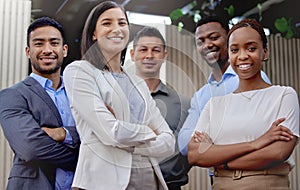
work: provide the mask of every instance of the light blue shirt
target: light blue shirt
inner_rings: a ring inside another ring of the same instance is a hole
[[[229,66],[223,75],[221,80],[219,82],[215,81],[215,80],[212,74],[210,74],[207,85],[206,84],[196,92],[191,100],[191,105],[188,111],[188,116],[184,123],[182,128],[179,133],[178,138],[178,146],[180,151],[183,155],[187,155],[188,151],[188,144],[196,126],[197,122],[204,107],[211,97],[223,96],[232,92],[237,89],[239,83],[239,79],[237,74],[233,70],[231,66]],[[268,83],[271,84],[270,80],[265,73],[261,71],[262,78]]]
[[[124,73],[112,73],[113,76],[118,83],[122,89],[124,93],[128,99],[129,104],[130,108],[130,122],[133,123],[138,124],[142,124],[143,122],[145,111],[145,105],[146,107],[144,100],[134,85],[130,80],[128,76]]]
[[[73,117],[71,111],[69,104],[69,101],[67,97],[62,77],[61,78],[62,83],[61,83],[60,87],[56,90],[52,88],[52,81],[39,75],[32,73],[29,75],[38,81],[51,98],[55,104],[59,112],[62,119],[63,125],[64,126],[75,126],[75,122]],[[74,172],[68,171],[59,168],[58,167],[56,171],[55,190],[71,190],[71,187],[74,175]],[[66,131],[66,137],[63,143],[67,144],[71,144],[73,143],[72,138],[68,130],[64,128]]]

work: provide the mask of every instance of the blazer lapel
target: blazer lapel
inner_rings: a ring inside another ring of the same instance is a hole
[[[37,81],[31,77],[27,77],[23,82],[27,85],[28,85],[30,90],[32,91],[44,101],[49,107],[52,111],[61,126],[63,125],[61,117],[56,106],[49,95],[47,93]]]

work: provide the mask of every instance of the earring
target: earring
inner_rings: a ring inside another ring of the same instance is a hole
[[[268,58],[264,58],[263,61],[266,62],[270,59]]]

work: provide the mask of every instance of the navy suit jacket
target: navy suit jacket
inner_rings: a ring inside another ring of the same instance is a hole
[[[28,76],[26,79],[11,87],[0,91],[0,121],[4,134],[10,145],[14,153],[14,159],[13,166],[10,173],[8,181],[7,190],[26,189],[43,189],[47,190],[54,189],[55,177],[56,168],[61,168],[67,170],[75,171],[78,155],[80,140],[75,126],[63,126],[62,120],[58,111],[54,103],[48,94],[36,80]],[[54,127],[65,127],[71,134],[73,141],[73,145],[69,145],[54,141],[41,128],[41,126]]]

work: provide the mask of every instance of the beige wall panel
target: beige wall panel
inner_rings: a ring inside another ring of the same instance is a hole
[[[2,89],[12,85],[20,81],[27,75],[28,69],[28,62],[24,51],[26,42],[26,29],[29,24],[30,20],[31,12],[31,0],[0,0],[0,68],[0,89]],[[5,189],[10,169],[12,164],[13,154],[3,134],[2,127],[0,131],[0,189]]]

